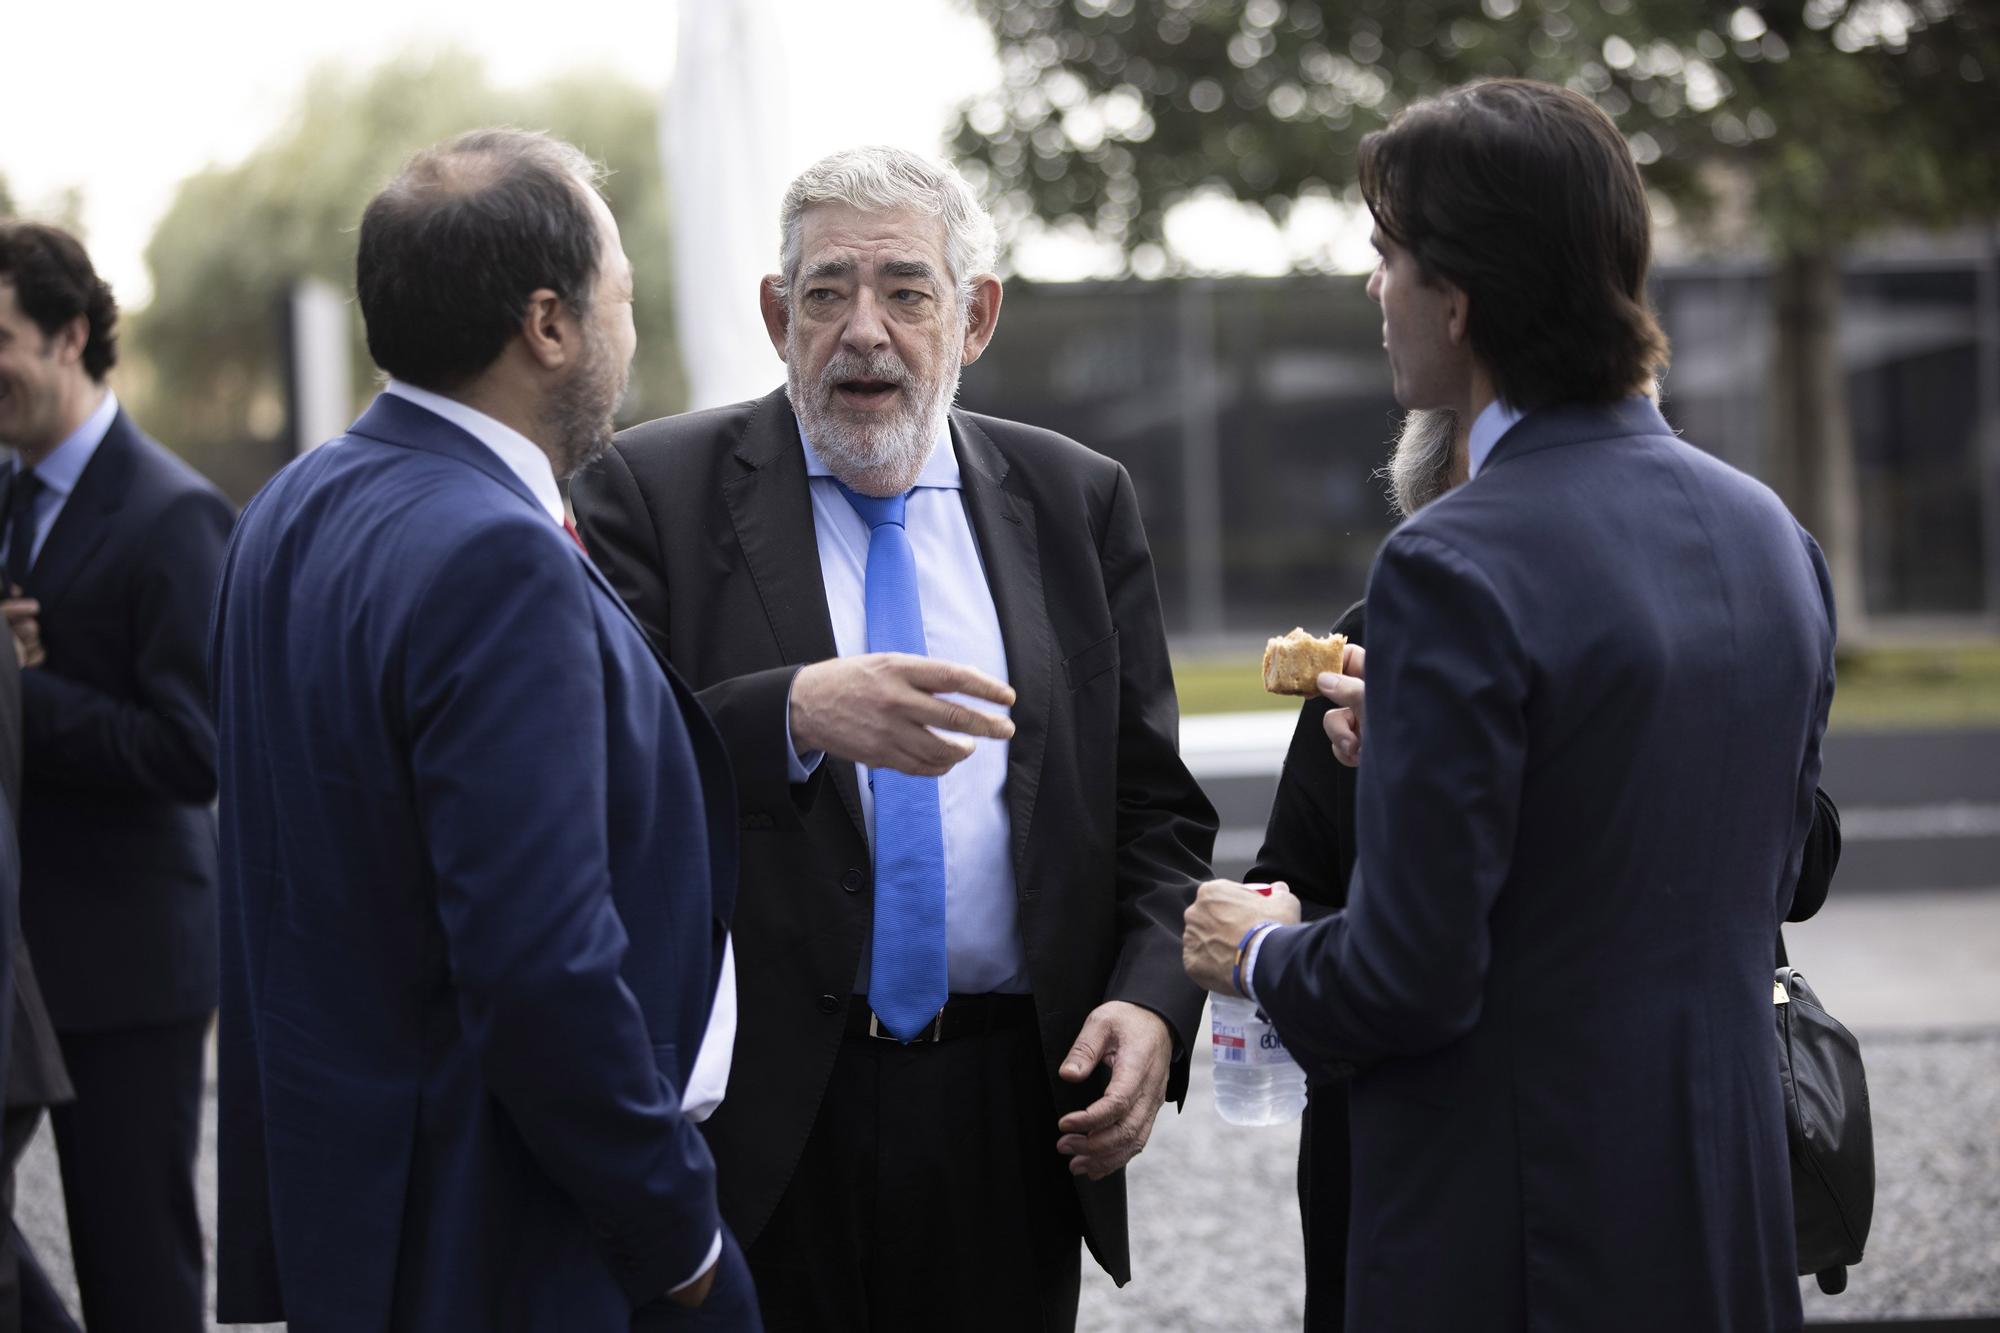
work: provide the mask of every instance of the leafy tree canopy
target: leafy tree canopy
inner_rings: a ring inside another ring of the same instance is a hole
[[[357,228],[362,207],[416,149],[463,130],[494,123],[544,128],[570,140],[612,169],[606,192],[635,265],[639,351],[628,410],[651,417],[678,409],[685,398],[672,318],[665,205],[652,94],[617,79],[581,72],[526,91],[495,88],[473,58],[449,54],[399,60],[362,75],[326,68],[310,79],[289,121],[239,165],[197,173],[183,183],[146,250],[156,295],[133,317],[130,344],[138,353],[133,389],[149,429],[188,456],[241,499],[285,460],[279,309],[293,282],[313,276],[351,294]],[[353,338],[356,400],[364,399],[375,381],[355,312]]]
[[[1004,223],[1075,218],[1127,251],[1161,241],[1164,212],[1199,189],[1218,187],[1281,218],[1297,197],[1322,192],[1352,200],[1356,144],[1407,102],[1474,77],[1524,76],[1564,83],[1593,97],[1623,128],[1653,187],[1698,219],[1710,214],[1719,181],[1746,181],[1757,216],[1781,251],[1820,250],[1887,222],[1939,223],[2000,208],[2000,16],[1977,0],[1801,0],[1741,5],[1694,0],[970,0],[999,40],[1004,86],[967,104],[952,134],[955,151],[982,180]]]

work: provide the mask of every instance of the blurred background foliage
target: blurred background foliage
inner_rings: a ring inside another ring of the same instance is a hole
[[[1202,191],[1222,191],[1283,220],[1299,199],[1320,196],[1357,206],[1356,145],[1409,102],[1477,77],[1523,76],[1562,83],[1593,98],[1624,130],[1664,219],[1695,247],[1767,249],[1773,277],[1772,482],[1828,550],[1842,607],[1860,609],[1859,513],[1839,347],[1840,253],[1852,241],[1897,224],[1936,226],[2000,213],[2000,7],[1987,0],[1787,0],[1762,5],[1656,0],[968,0],[998,41],[1004,83],[964,105],[951,146],[984,191],[1011,242],[1035,222],[1081,225],[1152,272],[1174,269],[1163,243],[1166,213]]]
[[[1409,102],[1473,78],[1519,76],[1563,83],[1594,98],[1624,129],[1652,187],[1693,227],[1752,214],[1776,246],[1787,251],[1829,247],[1895,221],[1941,224],[2000,206],[2000,27],[1994,9],[1952,0],[1796,0],[1759,6],[1664,0],[968,0],[999,42],[1003,86],[968,102],[951,134],[956,155],[976,167],[991,200],[1010,221],[1077,218],[1128,250],[1161,243],[1164,212],[1199,189],[1218,187],[1281,218],[1299,196],[1323,193],[1352,200],[1356,144]]]
[[[364,74],[323,68],[306,85],[289,120],[239,164],[190,176],[182,185],[146,250],[155,297],[130,319],[124,388],[138,418],[241,502],[289,457],[281,311],[295,281],[318,277],[351,300],[357,226],[364,204],[415,150],[462,130],[499,123],[549,130],[579,145],[612,170],[606,189],[635,269],[639,353],[626,410],[633,421],[680,410],[685,396],[672,315],[667,209],[657,144],[657,111],[653,94],[623,81],[583,70],[527,90],[496,88],[473,58],[449,54],[396,61]],[[354,395],[358,404],[377,382],[356,310],[352,325]]]

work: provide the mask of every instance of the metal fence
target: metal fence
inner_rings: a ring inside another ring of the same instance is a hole
[[[1327,622],[1362,592],[1371,555],[1392,521],[1382,484],[1371,476],[1385,458],[1397,417],[1380,342],[1380,319],[1358,276],[1010,286],[1000,336],[965,376],[964,405],[1056,429],[1126,463],[1151,533],[1169,629],[1181,641],[1268,634],[1278,624]],[[1854,259],[1846,268],[1841,349],[1846,368],[1862,514],[1862,568],[1870,618],[1887,628],[1920,620],[1986,631],[2000,625],[2000,232],[1950,251]],[[1767,275],[1761,262],[1668,267],[1656,272],[1655,299],[1676,352],[1663,406],[1670,420],[1698,445],[1754,473],[1766,472],[1770,333]]]

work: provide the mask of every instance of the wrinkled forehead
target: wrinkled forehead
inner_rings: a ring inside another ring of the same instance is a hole
[[[924,264],[943,276],[946,272],[945,224],[942,217],[907,209],[870,210],[843,203],[827,203],[811,206],[800,216],[800,259],[802,271],[824,270],[829,265],[852,268],[867,277],[890,265]]]

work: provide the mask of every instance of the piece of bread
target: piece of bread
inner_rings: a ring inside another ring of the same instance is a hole
[[[1341,673],[1346,643],[1345,635],[1336,634],[1320,637],[1309,636],[1301,626],[1286,635],[1269,639],[1263,657],[1264,688],[1270,693],[1310,698],[1320,697],[1316,678],[1323,672]]]

